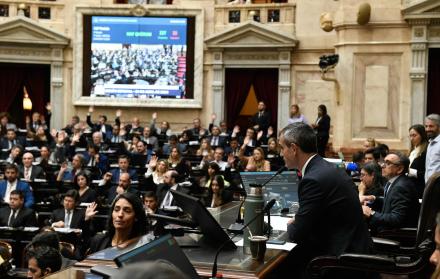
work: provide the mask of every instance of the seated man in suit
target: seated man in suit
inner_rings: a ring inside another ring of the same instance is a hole
[[[158,185],[157,187],[156,194],[160,210],[171,206],[174,206],[175,204],[172,193],[171,194],[170,189],[174,189],[172,190],[187,192],[183,187],[179,185],[176,181],[179,176],[178,172],[174,170],[169,170],[171,171],[167,171],[164,175],[164,183]]]
[[[108,163],[107,157],[103,154],[99,153],[99,147],[93,144],[89,144],[87,148],[87,153],[84,154],[85,166],[88,167],[94,168],[95,167],[99,169],[100,173],[99,177],[104,173],[106,172]]]
[[[0,226],[17,227],[37,227],[37,221],[35,213],[32,209],[23,207],[24,205],[24,195],[22,191],[17,190],[13,190],[10,194],[9,203],[9,207],[4,207],[0,208]]]
[[[121,173],[120,177],[119,178],[119,182],[117,185],[113,185],[109,190],[107,195],[108,203],[112,204],[113,200],[119,195],[126,192],[130,192],[135,194],[139,194],[138,193],[137,189],[131,186],[131,181],[130,177],[128,173]]]
[[[143,203],[145,211],[147,215],[147,219],[149,227],[149,231],[154,231],[155,236],[156,235],[162,235],[164,232],[164,227],[165,223],[163,221],[150,218],[148,218],[148,214],[158,214],[162,215],[167,214],[160,210],[159,208],[158,199],[156,195],[153,191],[148,191],[144,193],[143,198]]]
[[[302,278],[309,261],[315,257],[323,255],[340,255],[344,253],[369,253],[371,245],[371,239],[369,235],[367,225],[364,219],[358,197],[351,178],[343,171],[337,169],[317,154],[317,138],[312,128],[304,123],[295,123],[287,126],[281,131],[279,140],[287,169],[299,169],[304,176],[298,185],[299,209],[294,218],[288,222],[287,229],[290,240],[298,245],[290,252],[283,264],[273,278]]]
[[[142,140],[149,146],[151,146],[151,148],[153,152],[157,152],[159,151],[159,147],[158,138],[151,133],[151,128],[149,127],[145,127],[143,130]]]
[[[74,178],[76,174],[82,170],[84,165],[84,156],[81,154],[77,154],[73,157],[71,167],[73,168],[69,171],[67,162],[64,162],[61,166],[57,176],[57,181],[73,181]]]
[[[24,206],[28,208],[32,207],[34,203],[34,198],[29,184],[23,181],[18,180],[19,171],[17,166],[13,164],[8,164],[5,168],[5,175],[6,179],[0,183],[0,197],[5,203],[9,203],[10,197],[11,192],[15,190],[19,190],[23,192],[24,196]]]
[[[99,184],[99,186],[102,186],[108,184],[108,183],[115,184],[119,182],[120,175],[123,173],[128,173],[130,177],[131,181],[136,181],[139,179],[135,170],[129,168],[130,162],[129,157],[125,155],[120,155],[118,158],[118,167],[117,169],[113,169],[108,172],[104,174],[103,178]]]
[[[13,146],[18,144],[23,146],[25,145],[25,141],[21,138],[19,138],[17,137],[15,129],[9,128],[11,129],[7,129],[6,135],[1,141],[1,149],[7,150],[11,150]]]
[[[6,163],[13,164],[17,164],[17,165],[21,163],[21,156],[23,148],[21,145],[14,145],[11,149],[9,155],[6,159]]]
[[[409,161],[408,157],[400,153],[389,153],[385,158],[382,168],[382,175],[389,180],[384,187],[384,197],[367,196],[361,201],[364,203],[363,208],[364,215],[369,219],[370,228],[374,231],[381,231],[387,229],[393,229],[405,227],[416,227],[419,213],[419,206],[417,189],[412,180],[406,176],[409,168]],[[366,201],[372,203],[372,208],[366,205]],[[377,209],[377,212],[371,208]]]
[[[79,193],[75,190],[68,190],[64,196],[63,201],[63,208],[60,208],[53,211],[50,220],[51,226],[57,228],[70,228],[81,229],[84,227],[85,219],[85,211],[82,209],[77,209],[76,205],[79,199]]]
[[[214,125],[211,130],[211,135],[209,138],[210,143],[211,147],[220,147],[224,148],[226,144],[228,139],[226,136],[222,136],[221,133],[220,129],[219,127]]]
[[[35,178],[40,179],[45,179],[46,177],[43,168],[37,165],[33,165],[34,157],[32,153],[28,152],[26,152],[25,154],[24,152],[22,159],[23,165],[19,165],[20,178],[22,178],[28,181],[33,181]]]
[[[104,115],[99,115],[98,122],[94,124],[91,120],[91,114],[92,114],[94,110],[93,106],[90,106],[89,109],[86,120],[87,124],[89,125],[93,132],[97,132],[95,131],[101,132],[101,133],[104,137],[104,139],[108,139],[111,138],[112,129],[111,125],[107,124],[107,117]]]

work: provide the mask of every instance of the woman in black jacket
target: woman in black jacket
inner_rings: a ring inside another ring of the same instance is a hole
[[[419,198],[422,198],[425,185],[424,177],[425,173],[425,165],[428,142],[427,135],[424,126],[420,124],[416,124],[411,126],[409,130],[409,136],[411,143],[411,148],[409,156],[410,162],[410,167],[408,176],[414,178],[417,187]]]
[[[315,122],[316,123],[311,125],[314,129],[317,136],[317,142],[318,154],[323,157],[325,157],[325,153],[326,147],[328,143],[329,138],[330,122],[331,120],[327,113],[327,109],[325,105],[322,104],[318,106],[318,116]]]

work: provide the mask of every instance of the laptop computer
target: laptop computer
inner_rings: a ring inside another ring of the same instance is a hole
[[[143,261],[162,260],[166,260],[174,265],[190,278],[200,278],[195,269],[185,254],[179,246],[176,240],[169,234],[168,234],[151,242],[136,248],[117,256],[114,260],[117,266],[120,268],[130,264]]]

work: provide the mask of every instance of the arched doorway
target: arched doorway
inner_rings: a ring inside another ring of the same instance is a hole
[[[225,117],[229,128],[239,124],[242,131],[251,126],[250,121],[251,117],[257,112],[257,108],[256,104],[262,100],[266,105],[267,110],[271,115],[271,126],[276,130],[277,126],[278,104],[278,68],[257,68],[259,69],[225,68],[225,102],[226,106]]]
[[[0,111],[8,112],[11,116],[11,122],[15,123],[19,127],[25,127],[25,117],[29,112],[25,112],[23,109],[23,103],[24,89],[25,87],[32,102],[32,110],[43,114],[45,111],[45,106],[50,100],[50,65],[38,64],[27,64],[5,63],[0,63],[0,98],[3,100],[0,104]]]

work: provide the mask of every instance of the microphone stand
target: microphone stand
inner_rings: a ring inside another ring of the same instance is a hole
[[[218,257],[223,248],[236,237],[239,233],[240,232],[235,232],[227,241],[223,242],[221,246],[217,249],[214,260],[212,271],[212,278],[215,278],[217,273],[217,265]],[[259,217],[267,212],[270,212],[270,210],[274,205],[276,201],[277,200],[273,199],[272,200],[268,202],[262,211],[262,212],[254,216],[248,223],[243,226],[242,231],[246,228],[251,224]]]

